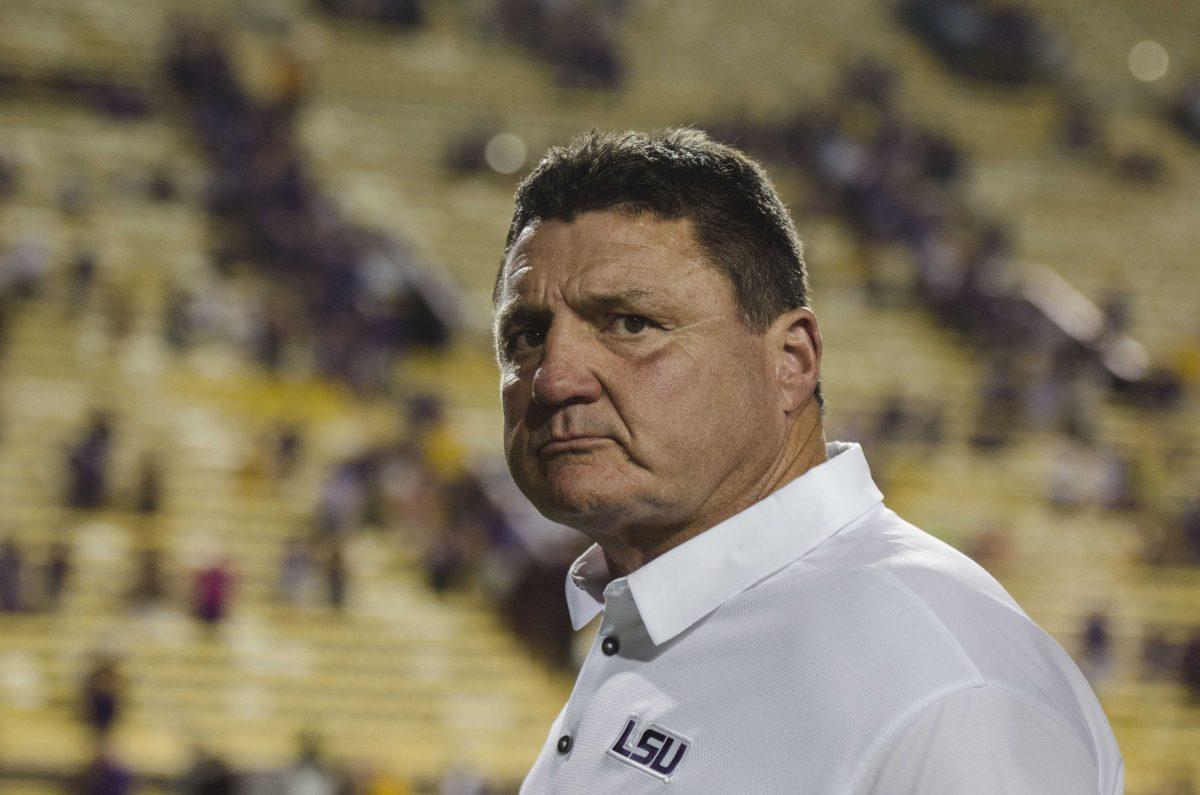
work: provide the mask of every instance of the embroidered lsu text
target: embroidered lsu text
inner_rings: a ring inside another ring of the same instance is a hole
[[[679,767],[692,742],[685,737],[657,725],[641,721],[638,716],[632,715],[627,719],[620,735],[607,753],[628,764],[665,781],[670,781],[678,772]]]

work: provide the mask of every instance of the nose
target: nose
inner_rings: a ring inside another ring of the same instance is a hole
[[[592,403],[600,397],[601,387],[593,371],[594,361],[587,340],[583,339],[573,330],[556,323],[547,333],[542,346],[541,357],[532,380],[532,397],[535,402],[544,406],[552,407],[578,403]]]

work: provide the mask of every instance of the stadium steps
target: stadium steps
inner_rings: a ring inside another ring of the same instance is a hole
[[[194,207],[131,206],[117,198],[97,164],[79,156],[80,167],[96,187],[97,205],[85,222],[63,219],[52,207],[57,181],[34,166],[19,200],[0,208],[0,229],[9,243],[31,219],[42,225],[53,268],[43,296],[23,303],[10,326],[0,385],[5,433],[0,444],[0,517],[37,562],[50,540],[73,535],[77,570],[58,616],[0,616],[0,765],[62,771],[80,768],[87,752],[86,736],[77,726],[75,699],[90,649],[110,647],[123,652],[129,704],[115,741],[124,759],[141,772],[169,775],[182,769],[190,737],[200,737],[241,764],[260,767],[290,759],[296,731],[320,725],[335,758],[369,761],[410,777],[436,779],[449,764],[467,762],[505,779],[520,777],[539,748],[567,685],[532,663],[475,593],[438,600],[427,592],[416,551],[394,555],[394,566],[361,556],[393,558],[392,549],[363,534],[349,549],[360,576],[352,581],[350,606],[343,616],[319,607],[288,609],[275,604],[274,587],[283,540],[306,522],[315,490],[329,466],[393,412],[386,406],[357,406],[335,388],[261,378],[234,362],[230,379],[213,379],[202,366],[204,354],[171,358],[158,342],[163,291],[170,268],[193,269],[206,257],[205,219]],[[167,463],[163,511],[147,520],[119,506],[85,514],[59,508],[64,450],[92,407],[112,408],[116,430],[113,486],[128,489],[141,450],[156,448]],[[120,125],[96,124],[97,135],[54,134],[56,125],[89,131],[80,114],[64,111],[49,120],[18,104],[2,103],[0,115],[17,126],[19,138],[39,141],[41,163],[70,158],[82,140],[108,140],[107,167],[158,163],[146,141],[166,133],[152,122],[145,140],[135,127],[124,152]],[[100,248],[99,289],[127,290],[132,311],[130,336],[119,348],[109,349],[97,301],[75,322],[66,315],[63,263],[77,234]],[[183,612],[190,587],[190,553],[217,538],[234,559],[237,575],[233,613],[216,638],[206,637]],[[252,469],[256,438],[282,416],[300,420],[309,430],[309,457],[293,482],[276,487]],[[130,616],[122,598],[133,566],[127,552],[161,545],[173,608],[139,617]]]

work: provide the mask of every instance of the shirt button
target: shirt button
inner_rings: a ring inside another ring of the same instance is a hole
[[[557,743],[557,750],[559,754],[566,754],[571,750],[573,743],[571,736],[563,734],[559,739]]]
[[[601,645],[602,652],[607,656],[612,656],[618,653],[620,649],[620,643],[618,638],[614,636],[609,636],[604,638]]]

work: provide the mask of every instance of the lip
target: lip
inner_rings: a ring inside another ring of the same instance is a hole
[[[539,454],[544,455],[565,452],[590,449],[612,440],[608,437],[600,436],[578,436],[568,438],[552,440],[542,445],[538,450]]]

